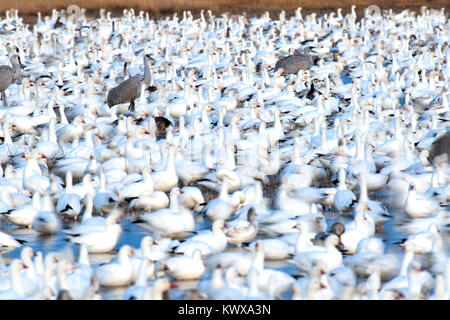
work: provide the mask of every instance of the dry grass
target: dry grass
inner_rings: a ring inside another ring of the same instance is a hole
[[[392,8],[397,11],[406,8],[417,9],[424,5],[430,8],[440,8],[445,7],[449,10],[449,0],[395,0],[391,1],[381,0],[373,0],[369,1],[361,0],[344,0],[338,1],[324,0],[320,1],[314,0],[255,0],[251,1],[239,0],[170,0],[164,1],[144,0],[52,0],[0,0],[0,14],[4,14],[5,10],[13,8],[19,9],[20,15],[34,15],[39,11],[44,14],[48,14],[54,9],[64,9],[71,5],[77,5],[88,10],[89,15],[96,16],[99,8],[104,8],[117,14],[124,8],[133,8],[138,11],[143,10],[156,15],[165,14],[187,10],[197,13],[202,9],[211,10],[215,13],[225,12],[236,13],[246,12],[250,14],[257,13],[261,13],[267,10],[275,14],[281,10],[292,11],[299,7],[303,7],[305,12],[328,10],[335,10],[340,7],[347,11],[354,4],[361,10],[369,5],[377,5],[384,9]]]

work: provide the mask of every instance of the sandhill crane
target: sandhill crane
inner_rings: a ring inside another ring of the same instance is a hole
[[[134,111],[134,101],[140,96],[141,92],[142,85],[145,84],[145,87],[149,87],[151,82],[151,74],[148,65],[148,58],[144,53],[144,75],[137,75],[129,78],[120,83],[119,85],[111,89],[108,94],[107,99],[108,106],[111,107],[115,105],[129,102],[131,111]]]
[[[6,94],[5,92],[11,84],[15,82],[20,79],[21,75],[21,69],[22,65],[20,59],[20,55],[15,54],[11,56],[10,60],[12,67],[5,65],[0,66],[0,86],[1,98],[3,101],[5,108],[7,105]]]
[[[277,70],[282,68],[286,74],[297,74],[300,69],[305,70],[309,70],[313,65],[313,61],[311,55],[307,52],[299,53],[297,52],[293,54],[283,58],[279,59],[275,65],[274,69]]]

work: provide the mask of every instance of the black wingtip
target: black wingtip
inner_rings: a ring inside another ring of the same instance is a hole
[[[404,242],[408,239],[406,238],[405,238],[401,240],[393,243],[393,244],[398,245],[400,246],[404,244]]]
[[[73,237],[78,237],[82,235],[78,233],[72,234],[68,233],[68,236]],[[70,242],[70,239],[69,240]]]

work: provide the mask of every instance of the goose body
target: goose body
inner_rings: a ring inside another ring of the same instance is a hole
[[[334,195],[334,205],[337,210],[342,213],[344,211],[349,209],[356,200],[356,196],[355,195],[352,191],[347,189],[345,182],[345,173],[343,168],[338,169],[339,180],[339,184],[336,192]]]
[[[160,209],[156,211],[142,215],[139,219],[133,222],[153,233],[158,237],[168,236],[184,238],[187,235],[190,235],[195,228],[194,223],[194,218],[191,212],[181,206],[179,206],[177,197],[180,193],[180,189],[176,187],[170,191],[170,207],[168,208]]]
[[[43,234],[52,234],[60,230],[62,226],[62,223],[60,218],[55,211],[51,210],[40,210],[35,216],[32,224],[32,228],[37,231]]]
[[[72,175],[71,171],[67,171],[66,176],[66,189],[64,193],[58,198],[56,209],[57,212],[63,215],[75,218],[77,217],[81,210],[81,199],[79,195],[73,192],[73,184]]]
[[[167,275],[172,277],[178,280],[193,280],[197,279],[202,275],[205,270],[205,267],[203,263],[201,252],[198,249],[193,252],[191,257],[187,256],[181,256],[169,258],[162,261],[163,269]]]
[[[0,291],[0,299],[5,300],[20,300],[25,298],[23,291],[22,285],[19,278],[20,273],[23,268],[23,263],[18,259],[14,259],[10,264],[9,268],[10,270],[9,274],[10,284],[10,288]]]
[[[187,239],[187,241],[200,241],[204,242],[210,246],[214,252],[221,252],[226,248],[227,244],[227,237],[223,229],[224,227],[224,220],[215,220],[212,226],[212,230],[206,230],[202,231]]]
[[[301,252],[295,255],[292,259],[287,260],[299,268],[300,271],[307,272],[309,271],[311,267],[314,260],[321,260],[325,263],[327,272],[342,265],[342,255],[335,246],[339,245],[339,239],[336,235],[332,234],[328,236],[325,242],[325,246],[324,250]]]
[[[101,265],[94,271],[99,281],[100,285],[108,287],[113,286],[122,286],[130,284],[132,280],[132,266],[129,257],[134,254],[134,249],[127,245],[125,245],[120,248],[118,255],[118,259],[117,262],[113,262]]]
[[[253,240],[256,236],[258,232],[258,223],[255,218],[256,212],[254,207],[251,207],[247,213],[247,221],[240,221],[236,224],[225,229],[225,233],[228,243],[236,245],[238,247],[243,243],[248,243]]]
[[[223,182],[220,193],[218,197],[208,202],[203,209],[205,213],[208,220],[213,221],[220,219],[225,221],[230,217],[233,212],[233,210],[228,198],[228,181],[226,178]]]
[[[93,231],[92,229],[85,233],[79,234],[69,235],[72,242],[79,245],[84,244],[86,245],[89,253],[105,253],[111,251],[116,245],[119,239],[122,234],[122,229],[119,220],[120,214],[113,214],[106,217],[106,222],[104,226],[96,227]]]
[[[404,208],[405,212],[409,217],[414,218],[423,218],[431,215],[435,213],[439,210],[440,206],[438,202],[431,199],[420,198],[416,196],[416,187],[414,182],[410,182],[408,193],[407,195]]]
[[[10,221],[15,224],[19,226],[25,226],[31,228],[35,217],[40,209],[40,195],[37,191],[31,200],[31,203],[21,206],[4,213],[8,219]]]
[[[0,240],[1,248],[0,250],[1,254],[5,254],[21,246],[21,243],[9,234],[2,232],[0,232]]]

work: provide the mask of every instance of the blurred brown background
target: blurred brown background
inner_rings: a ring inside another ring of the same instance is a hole
[[[325,11],[334,11],[340,7],[347,13],[350,9],[351,5],[356,5],[358,14],[361,14],[363,9],[370,5],[377,5],[383,9],[387,9],[391,8],[397,11],[407,8],[418,9],[422,6],[426,6],[429,8],[445,8],[448,15],[450,0],[393,0],[388,1],[384,0],[310,0],[163,0],[51,0],[0,0],[0,15],[4,17],[5,10],[13,8],[19,9],[19,16],[29,15],[34,16],[38,10],[44,14],[49,14],[53,8],[60,9],[66,8],[70,5],[77,5],[82,8],[86,8],[89,15],[97,17],[99,8],[105,8],[115,14],[121,14],[122,8],[132,8],[147,11],[154,15],[166,14],[186,10],[190,10],[194,13],[198,13],[200,9],[209,9],[216,13],[224,12],[237,13],[241,13],[245,11],[249,14],[259,14],[267,10],[275,14],[282,9],[288,12],[296,9],[301,6],[306,14],[312,11],[322,12]]]

